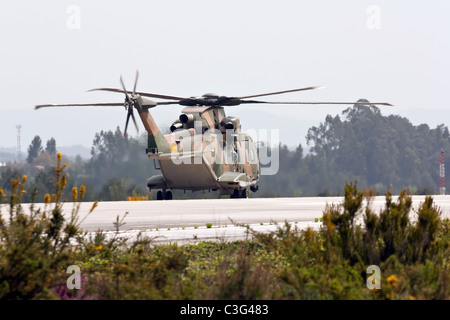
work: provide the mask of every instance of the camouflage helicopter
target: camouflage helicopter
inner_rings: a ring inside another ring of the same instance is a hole
[[[124,106],[127,112],[124,134],[126,138],[130,117],[139,133],[133,110],[138,112],[141,121],[148,134],[148,143],[146,151],[149,159],[153,159],[157,161],[162,174],[150,177],[147,181],[148,191],[155,190],[157,200],[171,200],[173,196],[171,190],[208,190],[219,191],[219,195],[230,195],[230,198],[249,198],[249,189],[253,192],[257,191],[260,178],[260,165],[257,144],[251,136],[241,131],[241,125],[238,117],[225,115],[224,107],[248,104],[339,104],[391,105],[387,103],[349,102],[279,102],[252,100],[253,98],[322,88],[317,86],[267,93],[237,97],[220,96],[212,93],[208,93],[201,96],[183,97],[156,94],[136,91],[139,74],[137,70],[133,91],[127,91],[121,75],[120,82],[122,89],[110,88],[96,88],[88,91],[107,91],[125,94],[125,101],[121,103],[55,104],[36,105],[35,109],[47,107],[108,106]],[[170,133],[163,135],[157,125],[149,110],[159,105],[175,105],[185,106],[181,114],[170,127]],[[156,102],[143,97],[147,97],[165,100]]]

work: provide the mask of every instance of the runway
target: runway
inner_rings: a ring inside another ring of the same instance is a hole
[[[97,208],[88,215],[92,202],[81,203],[79,214],[82,229],[89,232],[102,230],[112,234],[115,229],[114,223],[119,215],[120,219],[127,213],[120,228],[120,235],[133,238],[140,232],[144,235],[155,239],[155,241],[174,242],[198,241],[208,239],[224,239],[229,240],[240,239],[246,236],[246,228],[237,225],[249,225],[254,229],[262,232],[273,231],[286,222],[301,228],[311,227],[316,229],[320,228],[321,222],[315,222],[315,218],[321,218],[327,204],[342,204],[343,197],[302,197],[298,198],[261,198],[239,199],[206,199],[159,201],[137,201],[99,202]],[[450,218],[450,196],[440,196],[433,196],[435,204],[442,209],[442,218]],[[372,207],[377,213],[384,206],[385,198],[381,196],[373,198]],[[425,196],[413,196],[413,211],[424,201]],[[69,217],[73,207],[73,203],[65,203],[63,209],[65,215]],[[411,212],[410,218],[414,219],[415,213]],[[28,206],[22,205],[26,211]],[[38,204],[39,208],[44,204]],[[5,213],[5,208],[1,211]]]

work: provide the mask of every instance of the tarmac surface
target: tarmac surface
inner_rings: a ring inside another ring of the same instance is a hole
[[[250,236],[249,229],[260,232],[266,232],[275,231],[287,222],[293,226],[303,229],[309,227],[319,230],[321,223],[315,219],[320,218],[327,205],[340,205],[344,197],[301,197],[297,198],[260,198],[238,199],[207,199],[185,200],[155,201],[132,201],[100,202],[93,212],[88,214],[93,202],[81,203],[78,214],[80,219],[82,229],[88,232],[103,230],[110,236],[119,235],[132,240],[138,236],[150,238],[157,242],[194,242],[208,240],[225,240],[229,241],[242,239]],[[434,202],[442,211],[442,218],[450,218],[450,195],[433,196]],[[380,211],[385,203],[384,195],[373,199],[371,206],[376,212]],[[410,215],[411,220],[415,218],[415,211],[424,200],[426,196],[413,196],[413,209]],[[74,207],[73,203],[65,203],[63,209],[64,214],[69,217]],[[114,224],[118,219],[124,218],[117,234]],[[24,204],[24,209],[28,211],[28,206]],[[43,204],[36,205],[44,208]],[[363,213],[359,215],[361,221]],[[5,208],[1,211],[5,213]]]

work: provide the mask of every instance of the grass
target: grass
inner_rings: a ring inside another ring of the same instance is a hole
[[[410,220],[412,198],[403,191],[395,203],[388,189],[386,196],[385,208],[377,214],[370,207],[370,192],[358,190],[356,183],[345,185],[345,196],[342,204],[324,208],[322,229],[316,231],[312,229],[300,230],[293,224],[279,224],[276,231],[261,234],[249,228],[250,237],[246,241],[224,242],[200,242],[196,244],[155,244],[151,238],[139,237],[131,242],[119,236],[126,214],[116,219],[116,233],[109,238],[100,230],[89,236],[79,228],[78,210],[84,187],[72,190],[74,205],[69,219],[63,218],[61,201],[65,186],[64,166],[58,161],[56,168],[55,194],[43,196],[47,205],[43,210],[30,207],[31,215],[24,215],[20,199],[25,189],[26,177],[12,180],[12,193],[8,196],[0,188],[1,209],[9,211],[10,220],[0,219],[0,299],[192,299],[233,299],[237,300],[286,299],[450,299],[449,267],[450,247],[450,221],[441,219],[441,210],[434,205],[432,197],[427,197],[415,213],[415,223]],[[381,290],[369,290],[366,285],[367,276],[366,271],[371,264],[381,269]],[[80,269],[80,289],[68,289],[67,282],[69,275],[67,271],[71,265]],[[356,223],[357,218],[362,218],[363,224]],[[365,198],[367,206],[362,206]]]

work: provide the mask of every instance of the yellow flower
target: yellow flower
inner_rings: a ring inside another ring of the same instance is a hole
[[[83,198],[85,194],[85,187],[86,186],[82,185],[80,187],[80,198]]]
[[[49,193],[45,194],[44,198],[44,202],[45,204],[49,204],[51,202],[51,198],[49,194],[47,194]]]
[[[90,210],[91,213],[97,206],[98,204],[98,201],[95,201],[92,206]]]
[[[100,245],[94,249],[98,250],[96,251],[98,251],[102,250],[103,246],[101,245]]]
[[[59,151],[57,154],[57,159],[60,161],[62,157],[62,155]]]
[[[75,202],[77,199],[78,192],[77,187],[73,187],[72,189],[72,193],[73,201]]]
[[[25,183],[27,179],[27,175],[23,175],[22,180],[23,183]]]
[[[66,185],[67,179],[65,175],[64,174],[61,178],[61,189],[64,189]]]
[[[395,288],[397,285],[399,281],[399,279],[394,275],[390,275],[392,276],[389,276],[386,280],[389,285],[390,286]]]
[[[20,180],[16,179],[11,179],[11,184],[14,191],[20,183]]]

